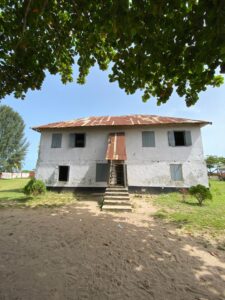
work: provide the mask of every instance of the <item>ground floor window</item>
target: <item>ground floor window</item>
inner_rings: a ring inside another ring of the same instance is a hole
[[[58,180],[61,181],[68,181],[69,177],[69,166],[59,166],[59,176]]]
[[[107,182],[108,180],[108,164],[106,163],[97,163],[96,166],[96,182]]]
[[[183,179],[182,164],[171,164],[170,166],[170,170],[171,178],[173,181],[182,181]]]

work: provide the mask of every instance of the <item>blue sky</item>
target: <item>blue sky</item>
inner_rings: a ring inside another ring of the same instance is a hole
[[[207,91],[200,94],[200,99],[196,105],[190,108],[186,108],[184,100],[174,93],[170,100],[166,104],[159,106],[156,105],[156,100],[152,98],[146,103],[142,102],[141,97],[142,93],[138,92],[133,95],[127,95],[124,91],[119,88],[117,83],[109,83],[107,72],[102,72],[95,66],[88,76],[86,84],[81,86],[75,83],[64,85],[61,82],[59,76],[53,76],[47,75],[41,90],[28,92],[25,100],[20,100],[16,99],[12,96],[6,97],[1,103],[11,106],[15,110],[22,116],[26,125],[26,129],[25,134],[30,144],[24,165],[24,169],[31,169],[35,168],[37,157],[40,134],[30,129],[30,127],[57,121],[71,120],[76,118],[88,116],[115,115],[138,114],[153,114],[207,120],[213,122],[213,125],[208,125],[202,129],[204,152],[205,156],[211,154],[225,156],[225,85],[219,88],[209,88]]]

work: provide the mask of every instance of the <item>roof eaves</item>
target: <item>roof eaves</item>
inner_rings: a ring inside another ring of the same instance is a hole
[[[183,125],[195,125],[204,126],[213,123],[207,121],[199,120],[183,119],[185,118],[168,117],[151,115],[131,115],[129,116],[93,117],[76,119],[76,120],[67,121],[50,123],[45,125],[37,126],[32,127],[33,130],[40,132],[44,130],[53,129],[61,129],[82,128],[87,127],[85,128],[96,127],[115,127],[148,126],[167,126],[172,125],[176,126]]]

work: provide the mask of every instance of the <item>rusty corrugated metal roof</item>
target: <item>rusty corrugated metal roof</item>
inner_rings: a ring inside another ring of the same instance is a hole
[[[82,127],[90,127],[113,126],[130,126],[151,125],[155,125],[178,124],[197,124],[202,125],[211,124],[211,122],[181,118],[152,115],[128,115],[126,116],[115,116],[89,117],[77,119],[69,121],[59,122],[33,127],[31,128],[37,131],[41,131],[47,129],[73,128]]]
[[[127,158],[126,154],[125,135],[124,133],[110,133],[109,136],[108,141],[108,145],[106,155],[106,160],[126,160]]]

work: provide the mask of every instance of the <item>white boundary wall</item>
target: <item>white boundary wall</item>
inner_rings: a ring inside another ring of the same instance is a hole
[[[3,172],[0,172],[0,179],[8,179],[23,178],[28,178],[30,177],[30,173],[26,173],[20,172],[22,173],[18,172],[20,173],[16,172],[18,173]]]

